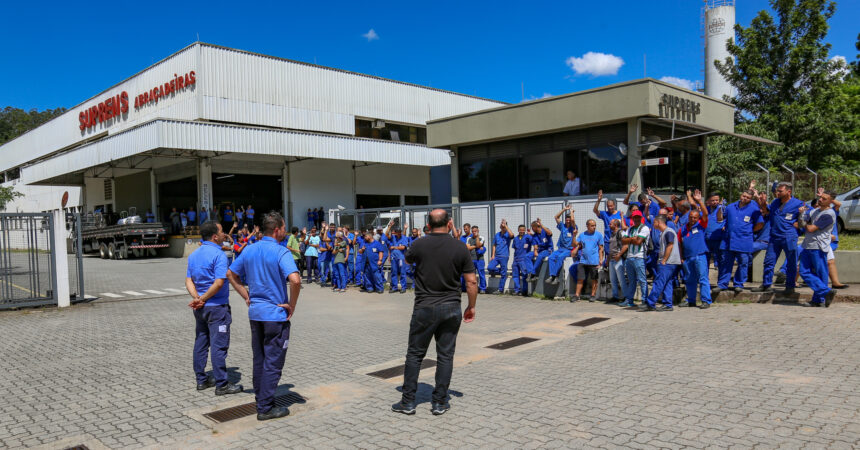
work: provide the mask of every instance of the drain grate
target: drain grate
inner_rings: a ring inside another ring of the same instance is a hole
[[[495,344],[485,347],[486,348],[501,350],[504,350],[529,343],[540,340],[536,338],[522,337],[515,339]]]
[[[604,321],[609,320],[609,318],[603,317],[594,317],[587,319],[569,324],[569,326],[585,327],[599,323]]]
[[[89,450],[89,448],[85,445],[81,444],[79,445],[68,447],[62,450]]]
[[[375,377],[382,379],[388,379],[403,375],[405,368],[405,364],[369,373],[367,375]],[[422,362],[421,369],[431,368],[436,366],[436,361],[432,359],[425,358]]]
[[[204,414],[203,416],[217,423],[222,423],[238,419],[256,414],[256,403],[252,402]],[[275,398],[275,407],[288,407],[293,405],[306,403],[306,399],[300,395],[295,393],[290,393]]]

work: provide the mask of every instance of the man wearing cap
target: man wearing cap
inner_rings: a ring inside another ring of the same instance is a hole
[[[193,309],[196,324],[193,367],[197,378],[197,390],[203,390],[216,385],[215,395],[235,394],[243,391],[242,385],[229,384],[226,367],[226,361],[230,340],[231,312],[229,304],[229,288],[225,281],[227,277],[228,261],[221,247],[225,237],[220,224],[209,220],[200,226],[202,245],[189,256],[186,278],[186,287],[193,300],[188,305]],[[206,376],[205,370],[210,350],[211,356],[213,377]]]
[[[262,232],[264,236],[260,242],[247,248],[233,263],[227,273],[227,277],[234,289],[245,301],[249,307],[248,314],[251,330],[251,341],[253,356],[253,380],[258,420],[265,420],[286,416],[289,412],[286,407],[275,407],[275,392],[280,379],[290,338],[290,320],[294,314],[301,287],[301,279],[290,251],[278,244],[286,236],[286,225],[280,214],[272,212],[265,215],[262,221]],[[243,279],[247,282],[248,289],[242,284]],[[286,291],[287,284],[290,290],[288,297]]]
[[[636,292],[637,286],[640,287],[642,299],[646,299],[648,295],[647,282],[645,268],[645,256],[647,249],[648,240],[650,235],[650,230],[647,226],[643,224],[643,214],[639,211],[634,211],[631,216],[634,225],[627,229],[625,236],[622,240],[622,244],[627,245],[627,258],[625,262],[626,273],[625,300],[618,305],[624,307],[631,307],[635,306],[634,300]]]

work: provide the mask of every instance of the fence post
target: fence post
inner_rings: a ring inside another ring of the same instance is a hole
[[[795,185],[795,172],[783,164],[781,164],[781,167],[786,170],[790,172],[791,176],[791,178],[792,188],[796,191],[797,189]]]
[[[54,295],[58,303],[58,307],[66,307],[70,306],[70,292],[69,281],[68,260],[66,250],[65,225],[65,212],[61,208],[53,211],[50,222],[50,237],[52,240],[51,252],[53,273],[53,280]]]
[[[81,301],[85,300],[84,278],[82,252],[82,238],[81,234],[82,220],[82,213],[75,213],[74,216],[75,220],[76,256],[78,268],[79,286],[79,292],[80,298],[77,300]]]
[[[757,163],[754,163],[757,167],[766,173],[766,182],[767,184],[765,190],[767,196],[770,197],[771,188],[770,183],[770,174],[769,170],[765,168],[761,165]]]
[[[805,166],[805,169],[809,172],[813,174],[815,178],[814,185],[813,198],[816,194],[817,196],[818,186],[818,174],[807,167],[809,166]]]

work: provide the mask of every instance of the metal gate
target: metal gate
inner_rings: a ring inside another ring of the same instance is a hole
[[[85,300],[82,245],[81,233],[82,227],[82,215],[79,213],[67,213],[65,228],[67,247],[65,251],[67,254],[69,274],[69,285],[70,303],[80,302]]]
[[[56,270],[54,266],[54,232],[53,215],[46,213],[0,213],[0,309],[56,304]]]

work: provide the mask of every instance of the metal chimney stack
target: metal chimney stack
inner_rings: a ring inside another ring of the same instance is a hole
[[[724,96],[733,97],[734,93],[732,86],[727,81],[717,70],[714,64],[715,60],[723,61],[731,56],[726,47],[727,39],[734,39],[735,11],[735,0],[705,0],[703,11],[704,18],[705,54],[705,94],[724,101]]]

